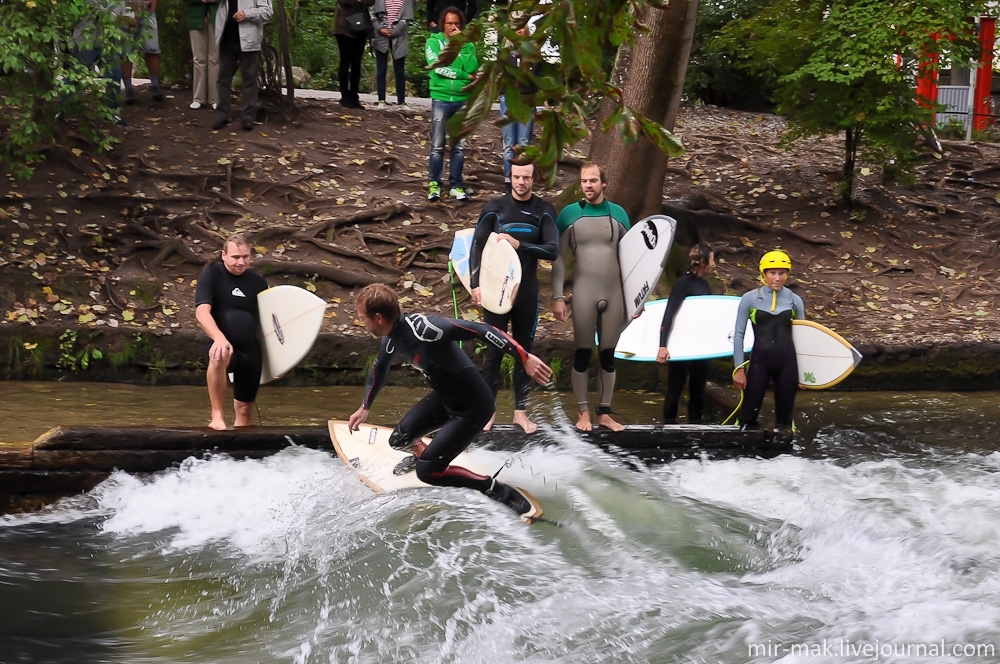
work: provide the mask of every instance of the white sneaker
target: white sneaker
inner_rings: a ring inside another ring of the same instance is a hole
[[[378,110],[384,110],[388,107],[385,101],[378,101],[376,108]]]
[[[411,108],[408,104],[405,103],[397,105],[397,109],[399,111],[409,111],[412,109]]]
[[[199,102],[195,101],[190,104],[189,108],[193,110],[197,110],[201,108],[202,108],[203,104]]]
[[[450,190],[449,194],[452,199],[460,201],[464,201],[469,199],[468,195],[464,188],[460,187],[455,187]]]
[[[214,103],[213,102],[212,107],[213,110],[217,110],[218,103]]]

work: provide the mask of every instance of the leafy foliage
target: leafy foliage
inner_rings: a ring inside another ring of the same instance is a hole
[[[754,73],[775,72],[779,74],[775,97],[778,111],[788,117],[791,126],[786,138],[790,141],[805,136],[844,131],[845,138],[841,193],[845,203],[851,204],[856,162],[860,158],[881,168],[884,176],[905,177],[911,171],[920,128],[931,124],[935,109],[916,100],[914,87],[918,64],[931,52],[940,51],[954,62],[963,64],[974,54],[975,43],[967,17],[978,13],[982,3],[971,0],[925,0],[920,3],[894,0],[779,0],[751,18],[729,24],[720,38],[734,57],[740,58],[741,66]],[[934,71],[938,63],[926,63],[927,71]]]
[[[719,45],[719,37],[723,29],[732,22],[748,18],[758,13],[774,0],[700,0],[697,24],[685,81],[685,96],[705,103],[743,110],[770,110],[773,106],[770,100],[774,92],[776,78],[772,71],[752,73],[738,67],[737,63],[728,51]]]
[[[511,121],[527,122],[534,107],[541,106],[534,117],[541,131],[538,143],[525,147],[519,159],[536,163],[553,179],[556,165],[564,147],[587,137],[587,118],[592,115],[593,100],[609,97],[617,103],[605,128],[617,127],[626,141],[631,142],[643,135],[673,157],[684,152],[679,140],[655,122],[642,116],[622,103],[620,90],[608,82],[607,51],[634,39],[643,26],[636,20],[636,8],[651,3],[640,0],[612,0],[600,3],[571,1],[541,4],[531,0],[515,0],[508,5],[510,20],[500,20],[493,24],[500,43],[498,58],[483,62],[479,76],[470,88],[470,103],[455,117],[453,127],[458,136],[468,136],[488,117],[492,103],[505,94]],[[475,22],[453,40],[454,46],[443,52],[437,65],[447,64],[464,42],[482,40],[480,23]],[[534,29],[522,36],[516,31],[530,21]],[[520,54],[521,65],[517,66],[508,55],[515,52]],[[526,97],[521,92],[526,89],[538,90]]]
[[[71,122],[78,133],[101,149],[108,147],[114,140],[105,130],[113,122],[114,113],[107,103],[107,79],[95,70],[89,70],[75,56],[74,28],[80,27],[83,42],[99,49],[109,56],[123,52],[128,41],[117,18],[107,10],[84,0],[61,2],[50,0],[9,0],[0,5],[0,23],[6,28],[0,32],[0,165],[21,177],[29,177],[34,166],[44,160],[43,151],[55,144]]]

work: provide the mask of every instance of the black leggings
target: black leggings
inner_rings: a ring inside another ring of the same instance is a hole
[[[675,424],[680,400],[686,382],[689,382],[688,423],[695,424],[702,422],[703,416],[704,392],[707,378],[708,360],[692,360],[690,361],[673,361],[668,363],[668,374],[667,387],[663,408],[663,424]]]
[[[449,465],[464,450],[494,414],[493,393],[476,369],[470,368],[460,373],[455,382],[461,386],[461,399],[452,394],[448,404],[439,392],[433,391],[420,401],[404,416],[395,429],[391,440],[394,447],[402,447],[437,429],[435,436],[417,461],[416,472],[418,479],[429,485],[470,488],[482,492],[489,490],[492,485],[492,478],[474,473],[463,467]]]
[[[386,101],[387,76],[388,61],[392,56],[391,52],[382,52],[373,48],[376,64],[376,84],[378,101]],[[397,104],[401,105],[405,103],[405,56],[392,60],[397,100]]]
[[[336,38],[338,46],[340,60],[338,73],[341,99],[347,102],[358,103],[362,60],[368,41],[363,37],[353,37],[337,34]]]
[[[744,398],[739,417],[740,425],[754,425],[758,423],[759,412],[769,383],[773,378],[774,384],[775,416],[775,427],[791,427],[794,412],[794,405],[798,387],[798,374],[796,352],[789,336],[787,342],[775,347],[767,348],[755,343],[747,371],[747,383],[744,393]]]
[[[497,314],[484,309],[484,318],[485,322],[506,332],[509,324],[511,336],[530,354],[537,326],[539,307],[538,282],[522,283],[511,311],[506,314]],[[503,352],[491,344],[487,349],[483,370],[483,375],[495,398],[501,383],[501,364]],[[528,376],[522,363],[515,361],[513,376],[516,410],[525,410],[531,386],[531,380]]]

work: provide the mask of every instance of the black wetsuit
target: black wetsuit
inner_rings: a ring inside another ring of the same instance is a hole
[[[786,287],[776,292],[765,285],[743,295],[738,309],[734,340],[734,363],[738,368],[743,362],[745,329],[748,322],[753,324],[754,342],[750,362],[745,373],[747,380],[738,422],[743,426],[754,427],[759,426],[758,417],[768,384],[774,381],[775,425],[780,428],[791,427],[793,419],[795,398],[798,387],[798,372],[796,352],[792,337],[792,319],[805,319],[805,307],[802,298]]]
[[[257,295],[269,287],[264,277],[248,269],[239,276],[230,273],[223,263],[219,262],[206,267],[199,276],[196,288],[196,307],[202,304],[211,304],[211,314],[220,330],[234,348],[227,371],[233,374],[234,400],[246,403],[254,402],[259,386],[262,369],[262,351],[257,334],[259,325]]]
[[[537,263],[539,259],[555,260],[558,254],[558,235],[555,211],[551,204],[534,195],[526,201],[521,201],[508,194],[487,203],[482,209],[474,235],[470,257],[470,284],[472,288],[478,287],[482,250],[491,232],[506,233],[519,241],[518,253],[522,270],[521,282],[511,311],[506,314],[497,314],[484,309],[484,320],[491,325],[505,331],[509,328],[513,337],[529,354],[537,327],[539,308],[539,288],[537,274]],[[501,382],[500,366],[503,354],[499,347],[489,346],[484,363],[483,374],[495,397]],[[530,389],[530,380],[521,364],[516,364],[514,371],[515,410],[525,410]]]
[[[440,429],[417,461],[416,475],[422,481],[430,485],[464,487],[486,492],[492,487],[492,479],[449,464],[465,449],[494,413],[494,397],[489,387],[471,360],[458,346],[457,341],[481,339],[524,362],[528,355],[521,346],[503,332],[487,324],[449,319],[438,315],[405,314],[381,341],[380,350],[373,364],[367,381],[362,406],[369,410],[381,387],[385,384],[393,359],[398,356],[404,358],[423,373],[433,391],[413,407],[402,419],[393,432],[390,444],[398,448],[407,447],[422,436]]]
[[[667,388],[663,408],[664,424],[676,424],[679,402],[685,383],[689,381],[688,423],[701,423],[703,415],[704,393],[709,362],[708,360],[669,361]],[[678,278],[671,290],[661,323],[659,347],[668,347],[667,342],[676,315],[686,297],[711,295],[710,286],[706,280],[688,271]]]

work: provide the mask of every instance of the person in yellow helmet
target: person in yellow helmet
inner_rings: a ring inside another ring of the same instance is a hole
[[[757,288],[744,294],[738,308],[734,338],[734,361],[736,368],[733,379],[734,386],[745,391],[739,415],[739,424],[746,429],[760,428],[758,416],[768,384],[773,380],[775,404],[775,428],[790,433],[798,382],[798,373],[796,353],[792,339],[792,319],[805,319],[805,307],[802,298],[785,287],[792,265],[789,256],[784,252],[775,250],[766,253],[760,260],[759,268],[763,284]],[[754,341],[748,367],[744,368],[744,338],[748,321],[753,325]]]

